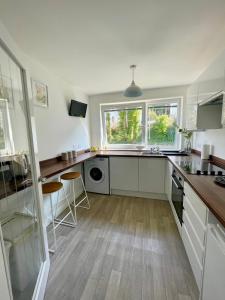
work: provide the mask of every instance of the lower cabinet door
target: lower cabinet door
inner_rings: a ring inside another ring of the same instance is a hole
[[[171,198],[172,188],[172,172],[173,168],[172,164],[168,159],[165,164],[166,164],[165,169],[165,191],[167,198],[170,202],[171,204],[172,200]]]
[[[160,158],[139,158],[139,191],[141,192],[158,193],[165,193],[165,177],[166,163],[166,159]]]
[[[203,269],[202,271],[202,265],[199,260],[193,244],[191,240],[190,236],[186,227],[185,224],[183,224],[182,229],[182,238],[187,255],[189,259],[190,264],[195,278],[197,285],[199,290],[201,290],[202,278]]]
[[[111,189],[123,190],[130,191],[138,191],[138,158],[116,157],[111,157],[110,160],[110,183]]]

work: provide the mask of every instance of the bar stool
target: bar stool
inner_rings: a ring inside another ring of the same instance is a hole
[[[77,225],[77,218],[76,209],[78,206],[86,209],[90,209],[90,205],[88,197],[83,180],[83,179],[80,172],[69,172],[62,174],[60,177],[61,180],[70,181],[72,181],[72,185],[73,201],[71,204],[73,205],[74,209],[74,215]],[[80,180],[83,188],[84,193],[84,197],[77,203],[76,204],[76,199],[75,184],[76,180]],[[86,206],[82,206],[81,204],[85,199],[87,203],[87,205]]]
[[[51,213],[53,230],[54,246],[54,251],[53,249],[49,249],[49,253],[54,253],[57,247],[56,230],[59,225],[62,225],[71,227],[75,227],[76,224],[69,201],[66,194],[62,183],[60,182],[50,182],[42,184],[42,191],[43,195],[50,195],[50,199]],[[59,197],[59,192],[62,188],[64,195],[64,196],[67,201],[67,203],[69,208],[69,212],[61,219],[56,219],[57,209],[58,209]],[[57,199],[56,207],[54,213],[53,206],[53,199],[52,195],[56,192],[58,192]],[[71,213],[73,220],[73,222],[66,222],[65,220]]]

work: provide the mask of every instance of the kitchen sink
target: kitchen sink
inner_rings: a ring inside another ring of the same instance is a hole
[[[142,150],[141,155],[144,155],[147,156],[145,155],[150,156],[163,156],[165,155],[161,152],[154,152],[146,150],[144,151],[143,152]]]
[[[167,156],[188,156],[188,154],[186,152],[182,151],[165,150],[160,152],[163,152],[161,153]]]

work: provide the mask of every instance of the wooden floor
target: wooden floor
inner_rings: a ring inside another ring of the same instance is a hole
[[[90,194],[91,210],[78,209],[78,226],[74,229],[61,226],[58,232],[58,238],[59,246],[57,251],[51,258],[51,268],[45,296],[45,300],[80,299],[85,300],[140,300],[183,300],[198,299],[198,292],[188,260],[171,212],[168,202],[164,201],[118,196],[109,196]]]

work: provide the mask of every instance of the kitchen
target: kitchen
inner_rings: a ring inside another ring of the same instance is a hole
[[[225,7],[223,1],[216,0],[217,4],[206,1],[203,8],[203,1],[184,3],[174,0],[171,4],[147,2],[143,0],[143,6],[134,21],[133,14],[137,12],[137,4],[133,2],[130,13],[126,9],[128,2],[101,4],[105,14],[100,16],[100,5],[88,3],[92,9],[87,11],[87,3],[55,3],[54,14],[51,6],[22,1],[20,7],[11,1],[3,1],[0,16],[0,126],[0,289],[2,299],[183,299],[224,300],[225,244],[225,135],[225,45],[221,38],[225,32]],[[147,30],[142,21],[149,25],[154,23],[154,10],[159,18],[164,18],[164,25],[173,19],[167,32],[171,39],[166,46],[159,43],[159,37],[166,39],[158,27],[157,35]],[[122,36],[130,48],[131,53],[120,44],[114,45],[113,40]],[[163,51],[155,54],[152,48],[153,41],[145,40],[149,33],[156,44]],[[134,25],[138,28],[131,36],[127,27],[121,24]],[[81,30],[85,12],[90,18]],[[76,33],[77,40],[70,39],[71,27]],[[178,50],[177,55],[171,54],[175,44]],[[83,36],[89,36],[88,49]],[[152,58],[144,55],[141,49],[151,54]],[[93,42],[93,35],[98,39],[98,46]],[[62,13],[64,22],[57,24]],[[178,17],[175,6],[183,17]],[[43,16],[42,24],[37,13]],[[137,60],[137,65],[129,65]],[[96,46],[101,56],[95,51]]]

